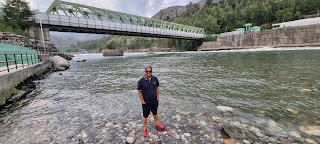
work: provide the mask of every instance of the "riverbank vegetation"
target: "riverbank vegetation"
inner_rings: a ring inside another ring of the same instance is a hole
[[[34,15],[34,14],[31,10],[28,4],[29,3],[22,0],[9,0],[11,1],[6,1],[0,8],[0,31],[3,32],[8,32],[17,34],[30,37],[23,31],[31,27],[34,23],[34,22],[35,21],[28,19]]]

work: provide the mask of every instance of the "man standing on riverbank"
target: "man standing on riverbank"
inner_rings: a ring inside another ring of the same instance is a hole
[[[147,130],[146,126],[147,122],[147,119],[150,113],[150,110],[153,114],[153,115],[155,122],[155,127],[158,129],[163,130],[164,128],[164,126],[158,123],[158,117],[157,112],[159,97],[159,83],[157,77],[153,76],[152,75],[152,68],[153,67],[149,66],[145,68],[145,76],[138,81],[138,87],[137,85],[138,94],[142,104],[143,114],[143,136],[147,136]]]

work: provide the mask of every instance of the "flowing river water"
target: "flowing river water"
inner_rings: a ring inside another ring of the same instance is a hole
[[[161,141],[165,143],[171,143],[187,141],[195,143],[201,142],[214,143],[219,143],[219,136],[215,135],[219,128],[214,126],[217,119],[226,119],[248,124],[255,123],[268,127],[268,123],[276,122],[277,127],[282,130],[277,133],[287,133],[293,131],[304,137],[312,139],[316,142],[320,142],[319,137],[310,136],[298,130],[302,125],[320,126],[320,50],[294,50],[284,51],[246,51],[171,53],[143,54],[126,54],[122,57],[104,57],[100,54],[76,55],[74,59],[70,61],[71,67],[68,71],[51,73],[41,80],[36,80],[37,88],[24,99],[9,107],[0,110],[0,143],[117,143],[121,143],[129,136],[134,137],[136,142],[142,143],[147,142],[151,143]],[[142,138],[141,103],[136,92],[137,82],[144,74],[145,65],[153,65],[153,75],[158,77],[160,84],[159,116],[161,123],[167,126],[167,131],[158,133],[153,127],[153,121],[149,121],[148,128],[151,133],[147,139]],[[234,108],[232,112],[226,114],[218,110],[216,106],[226,106]],[[82,64],[75,61],[80,58],[88,60]]]

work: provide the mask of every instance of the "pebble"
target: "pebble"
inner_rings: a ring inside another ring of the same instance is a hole
[[[81,137],[82,135],[82,138],[87,138],[88,135],[86,133],[82,133]]]
[[[177,122],[178,121],[182,120],[181,119],[180,115],[176,115]]]
[[[200,123],[201,126],[206,126],[207,125],[205,121],[201,120]]]
[[[189,133],[184,133],[184,136],[189,137],[192,135]]]
[[[217,122],[221,121],[221,118],[216,116],[212,116],[212,120]]]
[[[108,123],[104,126],[109,127],[113,127],[115,125],[112,123]]]
[[[126,139],[126,143],[133,144],[135,140],[133,137],[127,137]]]
[[[134,135],[135,134],[135,130],[133,130],[128,134],[130,135]]]
[[[294,131],[290,131],[289,134],[291,136],[295,138],[296,138],[300,139],[301,137],[298,133]]]
[[[94,119],[98,114],[99,113],[95,113],[91,115],[91,118]]]

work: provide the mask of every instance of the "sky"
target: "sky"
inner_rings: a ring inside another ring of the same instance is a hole
[[[196,3],[194,2],[198,2],[201,0],[63,0],[66,1],[91,6],[115,11],[133,14],[135,15],[147,17],[151,17],[162,9],[172,6],[176,6],[179,5],[184,6],[191,2]],[[30,5],[32,9],[38,9],[38,5],[39,7],[40,12],[45,12],[53,2],[55,0],[27,0],[25,1],[30,2]],[[0,2],[4,2],[4,0],[0,0]]]

